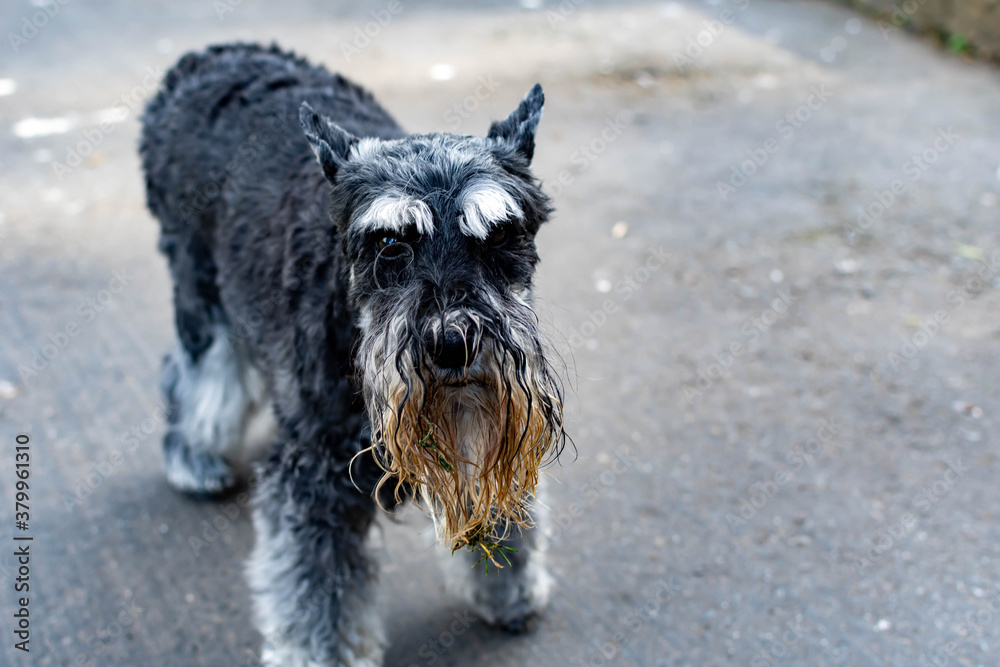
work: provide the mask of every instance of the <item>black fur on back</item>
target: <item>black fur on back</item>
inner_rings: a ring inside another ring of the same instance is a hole
[[[287,369],[288,386],[275,393],[275,410],[287,441],[321,441],[335,460],[357,452],[357,434],[363,430],[362,407],[350,377],[354,317],[347,299],[341,242],[328,214],[330,188],[299,123],[299,106],[305,101],[359,137],[400,138],[405,133],[366,90],[273,45],[234,44],[208,47],[205,51],[186,55],[165,76],[162,87],[145,109],[141,142],[148,205],[163,227],[160,248],[168,257],[175,286],[176,323],[182,345],[196,362],[222,328],[249,350],[260,367]]]

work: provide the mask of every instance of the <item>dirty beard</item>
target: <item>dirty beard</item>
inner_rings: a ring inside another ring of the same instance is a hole
[[[512,527],[530,528],[530,510],[542,465],[558,453],[563,436],[561,395],[557,385],[538,358],[530,360],[493,349],[492,356],[497,362],[484,365],[493,372],[454,385],[427,381],[426,374],[400,372],[414,367],[405,358],[366,384],[366,401],[372,423],[373,447],[384,472],[377,489],[394,480],[397,501],[412,487],[417,501],[433,519],[438,541],[454,550],[466,547],[482,550],[484,556],[500,566],[493,556]]]

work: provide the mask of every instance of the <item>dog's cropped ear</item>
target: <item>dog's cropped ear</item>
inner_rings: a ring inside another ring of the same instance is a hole
[[[337,171],[345,165],[348,159],[351,148],[359,139],[339,126],[331,120],[319,114],[307,103],[303,102],[300,107],[299,114],[300,122],[315,154],[327,178],[332,182]]]
[[[536,83],[514,112],[509,115],[505,120],[492,123],[487,137],[512,144],[530,162],[533,156],[535,132],[542,113],[544,102],[544,95],[540,84]]]

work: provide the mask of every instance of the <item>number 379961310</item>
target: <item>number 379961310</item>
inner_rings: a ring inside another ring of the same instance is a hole
[[[26,435],[18,435],[16,439],[17,444],[15,452],[15,474],[17,478],[16,484],[15,507],[16,516],[15,521],[27,521],[29,517],[28,497],[30,470],[30,455],[29,440]]]

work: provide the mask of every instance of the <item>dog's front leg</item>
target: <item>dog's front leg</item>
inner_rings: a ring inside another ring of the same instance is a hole
[[[346,463],[332,459],[327,448],[315,445],[287,446],[265,468],[257,491],[253,520],[257,540],[247,566],[257,626],[264,638],[259,661],[268,667],[380,667],[386,639],[375,608],[373,590],[375,566],[366,553],[364,543],[375,509],[373,500],[356,489],[348,476]]]
[[[442,561],[447,589],[470,605],[475,612],[488,623],[512,633],[526,632],[532,629],[540,613],[548,602],[552,581],[544,562],[542,531],[547,517],[543,507],[536,504],[531,513],[535,527],[529,529],[513,527],[508,537],[500,542],[501,547],[497,550],[496,561],[502,568],[490,565],[482,551],[466,549],[444,554]]]

